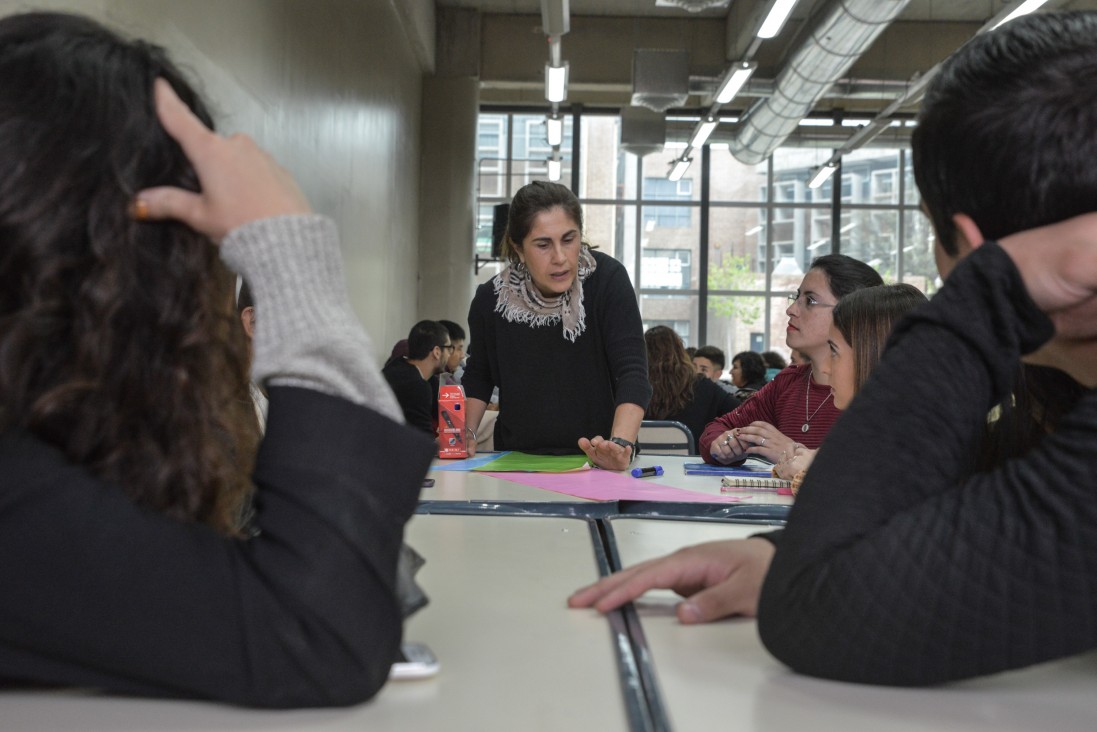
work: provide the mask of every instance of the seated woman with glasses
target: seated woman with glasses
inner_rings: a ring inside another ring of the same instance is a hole
[[[879,274],[866,264],[842,254],[829,254],[814,259],[796,294],[789,296],[790,304],[785,312],[789,317],[786,340],[788,346],[803,353],[810,359],[810,364],[786,368],[738,408],[710,423],[699,440],[701,454],[705,462],[723,464],[737,463],[754,454],[774,463],[793,453],[797,443],[813,449],[818,447],[840,412],[834,403],[829,379],[818,366],[829,354],[828,336],[832,321],[832,310],[842,297],[858,289],[884,284]]]

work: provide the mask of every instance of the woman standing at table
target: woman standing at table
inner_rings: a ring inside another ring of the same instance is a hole
[[[813,450],[818,447],[840,412],[834,404],[828,378],[817,365],[829,355],[828,335],[832,321],[832,310],[842,297],[857,289],[884,284],[879,274],[866,264],[842,254],[831,254],[816,258],[786,310],[789,320],[786,339],[788,347],[798,350],[810,359],[810,364],[788,367],[738,408],[709,424],[700,438],[701,455],[706,462],[725,464],[740,462],[750,455],[756,455],[777,463],[782,453],[791,454],[797,442]]]
[[[697,448],[697,437],[709,422],[739,405],[737,399],[707,376],[696,371],[677,333],[667,326],[655,326],[645,333],[650,379],[653,390],[652,398],[646,415],[648,419],[677,421],[689,428],[692,438],[692,449],[695,455]]]
[[[470,348],[463,383],[467,397],[467,424],[478,425],[494,388],[499,387],[499,414],[495,428],[495,449],[562,454],[584,451],[599,468],[625,470],[635,456],[638,431],[651,395],[641,320],[634,291],[624,267],[611,257],[591,249],[583,239],[583,217],[579,200],[561,184],[537,181],[522,187],[511,202],[503,248],[508,265],[502,272],[478,288],[469,311]],[[474,453],[475,433],[470,430],[468,444]]]
[[[35,13],[0,18],[0,557],[3,620],[0,624],[0,679],[93,688],[130,695],[204,698],[263,707],[344,705],[369,699],[384,683],[398,651],[402,618],[396,571],[402,535],[433,451],[430,440],[401,425],[400,409],[375,366],[371,343],[350,309],[342,276],[337,233],[331,221],[315,214],[288,174],[246,137],[223,138],[210,131],[204,105],[159,48],[123,38],[78,16]],[[255,325],[253,374],[269,390],[269,419],[261,447],[240,438],[251,409],[236,398],[247,381],[246,353],[231,306],[231,279],[223,261],[247,278],[262,316]],[[254,490],[256,536],[242,536],[238,506]]]

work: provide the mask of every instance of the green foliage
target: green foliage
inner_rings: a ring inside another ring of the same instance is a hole
[[[718,265],[710,265],[708,286],[710,291],[745,290],[758,290],[757,276],[752,267],[751,257],[747,254],[739,255],[726,254]],[[762,315],[762,299],[756,296],[715,296],[709,298],[709,308],[712,312],[738,320],[747,325],[753,325]]]

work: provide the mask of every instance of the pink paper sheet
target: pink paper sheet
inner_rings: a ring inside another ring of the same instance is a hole
[[[608,501],[613,500],[636,500],[668,502],[738,503],[746,496],[731,496],[691,491],[655,483],[648,478],[634,478],[627,474],[598,470],[558,474],[536,473],[485,473],[496,478],[585,499]]]

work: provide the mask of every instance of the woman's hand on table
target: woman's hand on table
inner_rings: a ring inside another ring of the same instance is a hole
[[[757,421],[738,429],[737,439],[744,447],[748,457],[752,455],[758,456],[772,463],[778,463],[782,454],[791,454],[795,447],[796,443],[771,424],[763,421]]]
[[[584,437],[578,440],[578,445],[596,467],[607,470],[623,471],[629,468],[631,462],[632,450],[599,436],[589,439]]]
[[[311,213],[312,209],[289,173],[246,135],[221,136],[207,128],[179,98],[166,80],[156,79],[155,98],[158,117],[165,131],[179,144],[198,175],[201,193],[173,187],[151,188],[138,192],[131,212],[137,220],[175,219],[219,242],[234,228],[253,221],[276,216]]]
[[[748,457],[747,450],[751,443],[739,440],[740,428],[733,428],[722,433],[713,440],[709,447],[711,456],[718,462],[722,464],[727,464],[735,462],[740,462]]]
[[[677,616],[681,623],[690,624],[708,622],[733,615],[756,616],[762,584],[775,551],[774,545],[766,539],[749,538],[705,543],[681,549],[667,556],[641,563],[625,569],[577,591],[568,600],[569,607],[578,608],[592,607],[602,613],[610,611],[636,599],[651,589],[670,589],[686,599],[677,605]]]

